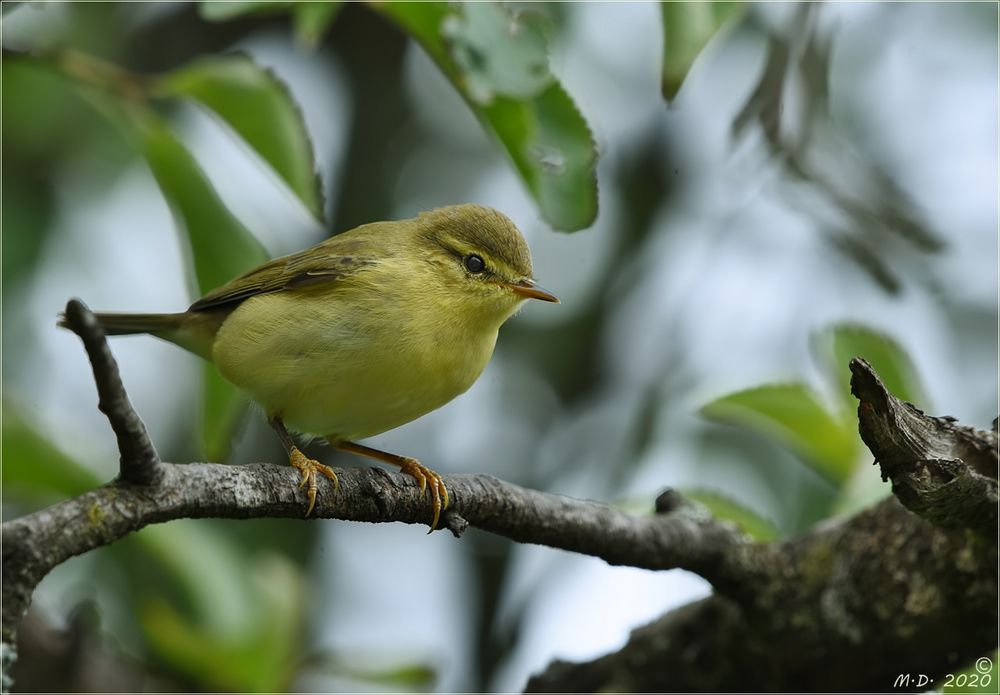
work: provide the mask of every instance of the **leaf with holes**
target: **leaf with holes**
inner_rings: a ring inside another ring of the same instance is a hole
[[[590,128],[565,90],[548,69],[544,24],[532,14],[512,15],[501,6],[490,3],[449,4],[442,2],[418,3],[383,3],[373,6],[416,39],[454,85],[487,130],[500,141],[545,218],[558,230],[573,231],[590,226],[597,214],[596,150]]]

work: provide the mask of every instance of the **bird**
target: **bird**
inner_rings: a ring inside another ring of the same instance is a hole
[[[559,299],[534,281],[529,247],[515,224],[498,210],[470,203],[433,209],[408,219],[367,223],[331,237],[311,248],[265,262],[196,300],[186,311],[177,313],[95,313],[107,335],[151,334],[213,362],[221,375],[261,406],[307,493],[306,518],[314,510],[320,476],[328,478],[336,491],[340,484],[333,469],[303,454],[292,433],[323,438],[337,449],[393,464],[418,481],[421,496],[430,491],[433,532],[450,501],[442,476],[413,458],[379,450],[357,442],[411,421],[447,403],[470,388],[483,371],[493,354],[500,327],[529,299],[559,303]]]

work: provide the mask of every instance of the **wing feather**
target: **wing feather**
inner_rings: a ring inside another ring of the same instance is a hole
[[[212,291],[192,304],[188,311],[202,311],[223,308],[230,308],[252,296],[325,283],[332,283],[354,274],[361,269],[374,263],[375,257],[365,251],[368,246],[363,239],[335,236],[307,250],[268,261]]]

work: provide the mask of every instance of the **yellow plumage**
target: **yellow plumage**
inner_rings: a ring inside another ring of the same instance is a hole
[[[263,406],[310,491],[310,511],[316,494],[316,472],[336,480],[333,470],[303,457],[284,428],[325,437],[335,446],[397,464],[431,488],[435,527],[440,509],[447,504],[447,492],[438,475],[413,460],[355,445],[353,441],[397,427],[445,404],[471,386],[490,360],[500,327],[526,298],[559,301],[533,284],[530,254],[521,234],[507,217],[487,207],[464,205],[438,209],[413,219],[364,225],[301,252],[266,263],[203,297],[182,314],[97,314],[110,334],[151,333],[214,361],[222,375]]]

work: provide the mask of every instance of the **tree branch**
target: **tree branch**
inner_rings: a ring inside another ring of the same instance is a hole
[[[867,361],[856,359],[851,362],[853,392],[859,399],[859,430],[897,495],[855,516],[815,530],[799,538],[770,546],[771,555],[757,551],[753,589],[742,594],[719,594],[678,609],[637,630],[623,649],[587,663],[557,662],[528,682],[528,691],[548,692],[897,691],[927,686],[915,680],[922,673],[936,681],[982,657],[991,657],[997,644],[998,603],[997,492],[997,434],[959,425],[951,418],[933,418],[890,394]]]
[[[159,457],[146,431],[144,424],[133,408],[122,383],[117,365],[107,343],[105,332],[92,313],[80,299],[71,299],[68,303],[61,323],[81,338],[91,363],[99,397],[99,408],[107,417],[116,436],[120,455],[119,479],[140,484],[151,484],[156,482],[162,474]]]
[[[852,391],[859,400],[859,432],[881,468],[883,480],[891,480],[894,494],[911,511],[940,526],[968,528],[988,538],[996,539],[998,527],[998,433],[957,425],[953,418],[928,416],[911,404],[900,400],[890,393],[868,362],[856,357],[850,364],[852,375]]]
[[[118,369],[99,324],[83,303],[73,299],[66,308],[65,324],[81,336],[91,360],[100,396],[100,409],[108,416],[122,452],[120,477],[105,486],[2,525],[3,569],[3,641],[12,648],[17,624],[26,611],[35,587],[48,572],[69,558],[110,543],[150,524],[182,518],[304,517],[305,497],[298,489],[299,473],[290,467],[265,464],[234,466],[207,463],[173,464],[160,461],[122,386]],[[535,543],[596,556],[608,562],[652,569],[684,568],[698,573],[722,589],[745,587],[754,571],[756,547],[734,528],[699,513],[671,492],[661,496],[657,515],[635,516],[600,504],[529,490],[482,474],[445,477],[451,503],[441,519],[457,538],[469,525],[522,542]],[[339,490],[325,490],[318,499],[313,518],[428,524],[432,518],[431,506],[412,477],[375,468],[338,470]]]
[[[705,600],[680,607],[648,625],[636,629],[623,649],[586,663],[555,662],[527,683],[527,692],[883,692],[916,690],[916,680],[897,684],[899,674],[926,674],[938,684],[940,678],[994,652],[997,642],[997,547],[977,536],[935,526],[906,510],[892,497],[850,519],[775,546],[769,562],[763,566],[769,580],[756,583],[754,596],[745,598],[717,593]]]
[[[712,581],[717,595],[682,608],[637,631],[623,650],[586,664],[556,664],[528,685],[534,690],[892,690],[897,673],[941,674],[991,650],[996,643],[997,576],[996,518],[996,434],[959,426],[947,418],[931,418],[889,394],[867,362],[852,360],[862,433],[898,496],[918,517],[891,498],[864,512],[781,544],[752,544],[736,530],[670,490],[658,497],[655,516],[635,516],[598,504],[530,490],[479,474],[446,477],[451,503],[441,522],[457,537],[470,525],[521,542],[535,543],[600,557],[608,562],[657,570],[683,567]],[[302,517],[305,506],[296,470],[278,465],[171,464],[161,463],[127,397],[102,331],[83,303],[70,302],[65,321],[84,338],[98,386],[101,410],[107,414],[122,449],[121,476],[103,487],[2,525],[3,665],[6,676],[13,658],[15,630],[39,581],[58,564],[151,524],[178,518]],[[317,502],[314,517],[373,522],[430,523],[431,507],[411,477],[374,468],[339,470],[340,490],[324,489]]]
[[[108,544],[150,524],[181,518],[303,517],[306,502],[298,487],[298,473],[292,467],[269,464],[234,466],[206,463],[180,464],[160,463],[161,476],[155,484],[137,484],[119,480],[41,511],[2,524],[4,632],[9,635],[28,605],[33,588],[50,570],[71,557]],[[594,503],[526,489],[485,475],[458,475],[445,477],[451,503],[442,520],[457,537],[469,525],[522,542],[534,543],[596,556],[612,564],[658,569],[685,568],[725,585],[739,584],[750,570],[751,553],[734,551],[740,546],[753,547],[734,529],[710,519],[699,520],[680,514],[636,516]],[[355,521],[429,524],[432,515],[430,504],[411,477],[377,468],[338,470],[339,491],[324,490],[319,497],[312,517]]]

